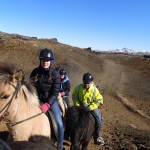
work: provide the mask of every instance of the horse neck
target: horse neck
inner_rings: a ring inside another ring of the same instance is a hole
[[[46,115],[45,114],[41,114],[41,111],[38,106],[38,103],[35,103],[35,105],[29,106],[29,105],[26,101],[25,97],[23,95],[23,97],[18,95],[19,98],[14,100],[19,101],[17,109],[17,112],[13,120],[12,121],[12,125],[11,123],[9,127],[8,125],[8,128],[12,136],[13,136],[11,140],[10,138],[10,141],[24,141],[28,140],[29,137],[33,135],[41,135],[45,136],[50,137],[50,125],[49,120],[48,120]]]
[[[24,95],[23,94],[19,94],[18,98],[15,100],[18,100],[18,105],[16,115],[14,118],[15,118],[15,121],[19,121],[25,119],[26,119],[37,114],[41,112],[38,106],[38,103],[32,104],[32,105],[28,102],[27,101]]]

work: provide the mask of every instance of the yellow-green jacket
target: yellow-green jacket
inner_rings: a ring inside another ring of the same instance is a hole
[[[92,110],[97,109],[99,105],[99,104],[103,104],[103,98],[99,91],[96,87],[94,83],[93,84],[93,81],[91,86],[87,91],[83,86],[83,84],[81,84],[75,87],[75,88],[72,95],[73,105],[75,106],[79,106],[81,103],[82,101],[85,106],[89,106],[89,109]]]

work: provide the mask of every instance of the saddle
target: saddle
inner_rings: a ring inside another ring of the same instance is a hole
[[[52,112],[53,111],[48,110],[46,113],[46,115],[48,118],[51,125],[51,133],[53,138],[57,140],[58,138],[58,129],[57,125],[56,120]]]
[[[63,99],[64,109],[65,107],[65,112],[67,112],[69,106],[68,106],[67,102]]]
[[[48,118],[51,125],[51,129],[52,137],[57,140],[58,138],[58,129],[57,125],[56,120],[52,111],[48,110],[46,113],[46,115]],[[65,111],[68,110],[68,106],[66,102],[63,100],[64,108],[65,106]],[[62,115],[62,117],[63,117],[63,116]],[[64,121],[64,120],[63,119],[63,121]]]

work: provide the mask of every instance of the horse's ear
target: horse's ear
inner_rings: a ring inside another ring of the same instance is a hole
[[[23,79],[23,71],[21,70],[19,70],[13,75],[14,79],[15,79],[19,81],[22,81]]]

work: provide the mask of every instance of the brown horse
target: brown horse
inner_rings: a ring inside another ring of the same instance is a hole
[[[15,65],[9,64],[1,64],[0,67],[0,121],[5,121],[9,131],[8,142],[21,141],[28,141],[30,137],[36,135],[48,137],[50,140],[51,138],[51,130],[49,121],[47,116],[43,113],[41,111],[39,108],[39,101],[34,87],[31,83],[30,81],[26,81],[24,76],[23,71],[19,70]]]
[[[78,150],[83,149],[81,150],[86,150],[91,139],[94,133],[95,127],[95,120],[93,116],[91,115],[90,110],[86,107],[82,105],[80,106],[75,106],[69,107],[67,112],[66,115],[66,125],[65,132],[66,136],[70,137],[71,145],[71,150]]]

